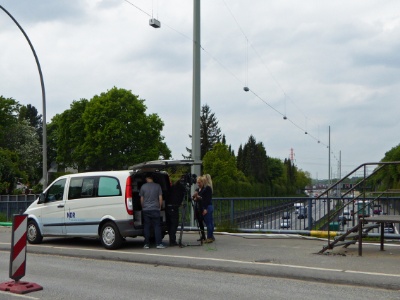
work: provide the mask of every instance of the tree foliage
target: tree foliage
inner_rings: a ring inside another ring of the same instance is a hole
[[[127,90],[115,88],[95,96],[89,101],[84,99],[73,102],[70,109],[66,111],[54,120],[55,124],[52,138],[55,142],[57,151],[57,161],[67,166],[77,168],[81,170],[106,170],[127,168],[131,164],[162,158],[169,159],[172,153],[164,142],[161,133],[164,124],[157,114],[146,115],[146,108],[143,101]]]
[[[69,109],[55,116],[47,126],[48,163],[56,161],[60,167],[72,167],[80,171],[122,169],[132,164],[155,159],[170,159],[171,153],[161,134],[164,124],[157,114],[146,114],[146,108],[144,101],[130,91],[113,87],[107,92],[96,95],[89,100],[83,99],[72,102]],[[264,143],[256,141],[252,134],[244,145],[240,145],[237,157],[231,146],[227,146],[225,135],[221,134],[216,117],[207,104],[201,109],[201,156],[203,160],[203,173],[211,174],[214,185],[214,195],[224,197],[287,196],[297,194],[310,182],[309,173],[297,169],[293,162],[287,159],[283,161],[268,156]],[[36,108],[30,105],[20,105],[17,101],[0,97],[0,193],[11,193],[18,179],[26,182],[37,183],[41,175],[42,116],[38,114]],[[388,180],[398,183],[398,172],[394,169]],[[398,148],[387,153],[388,159],[399,156]]]
[[[256,141],[255,137],[251,135],[244,146],[240,145],[238,150],[237,163],[237,169],[244,175],[245,179],[242,183],[237,181],[231,189],[237,191],[237,196],[277,196],[298,195],[311,180],[309,176],[302,171],[297,169],[291,161],[286,159],[282,162],[280,159],[269,157],[263,143]],[[234,153],[228,148],[229,153],[234,157]],[[245,183],[245,189],[239,187]]]
[[[369,182],[369,184],[372,184],[378,188],[378,189],[383,190],[390,188],[391,189],[400,189],[400,165],[388,165],[383,169],[376,174],[373,178],[373,182]],[[400,161],[400,144],[390,150],[386,152],[384,157],[381,161],[383,162]]]
[[[8,129],[12,126],[17,122],[17,118],[16,117],[18,113],[19,105],[14,99],[10,98],[5,98],[2,96],[0,96],[0,147],[7,148],[7,142],[5,139],[8,135]]]
[[[221,143],[218,143],[214,145],[213,149],[206,153],[203,159],[203,172],[206,174],[212,174],[213,182],[215,188],[214,193],[220,196],[235,196],[238,189],[238,184],[247,183],[248,182],[244,174],[237,168],[236,163],[236,158],[232,155],[227,146]]]
[[[14,152],[18,157],[18,166],[20,171],[24,174],[23,178],[27,181],[34,181],[39,178],[41,172],[37,172],[42,169],[40,162],[42,157],[41,146],[34,127],[29,126],[27,122],[24,120],[14,124],[9,128],[7,137],[5,138],[8,145],[8,149]]]
[[[238,160],[238,167],[251,181],[258,182],[266,182],[268,179],[268,168],[266,151],[264,145],[261,143],[257,143],[254,137],[250,136],[247,142],[244,147],[239,149]]]
[[[19,171],[18,164],[18,156],[15,152],[5,149],[0,148],[0,194],[7,194],[11,193],[15,186],[17,179],[24,175]]]
[[[30,104],[26,105],[22,105],[19,110],[18,121],[21,121],[20,122],[24,120],[28,122],[28,125],[34,128],[36,132],[39,142],[40,143],[42,143],[43,124],[42,119],[42,115],[40,115],[35,107]]]
[[[1,154],[0,171],[0,188],[2,191],[13,192],[17,181],[21,180],[27,183],[34,183],[39,181],[40,177],[41,145],[37,130],[40,127],[34,127],[29,120],[30,118],[40,120],[41,116],[37,116],[37,110],[33,106],[29,106],[29,113],[30,117],[28,119],[28,110],[26,106],[21,106],[18,102],[11,98],[5,98],[1,96],[0,99],[0,150]]]
[[[201,159],[203,159],[204,155],[208,152],[213,148],[215,144],[221,141],[221,130],[218,125],[218,121],[215,115],[207,104],[202,106],[201,110],[200,119],[200,141]],[[182,155],[186,158],[191,158],[192,149],[186,148],[189,154],[186,156]],[[190,139],[193,136],[189,135]]]

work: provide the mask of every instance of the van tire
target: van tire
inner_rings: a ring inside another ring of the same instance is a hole
[[[37,224],[34,220],[30,220],[28,221],[27,230],[27,239],[30,244],[39,244],[42,242],[43,238],[43,237],[40,232],[40,230]]]
[[[100,237],[102,245],[107,249],[112,250],[119,248],[122,244],[123,243],[123,239],[115,223],[111,222],[107,222],[102,226],[100,234]]]

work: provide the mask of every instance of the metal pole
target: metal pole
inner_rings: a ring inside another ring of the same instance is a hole
[[[328,128],[328,178],[329,186],[331,186],[331,177],[330,164],[331,166],[330,159],[330,125]],[[330,203],[329,192],[328,190],[327,196],[328,214],[328,220],[329,222],[330,214]],[[328,245],[330,245],[330,225],[328,221]]]
[[[47,186],[47,180],[48,182],[47,173],[47,140],[46,117],[46,104],[45,89],[43,77],[39,61],[34,48],[29,38],[23,29],[13,16],[3,7],[0,4],[0,8],[11,18],[21,31],[25,37],[34,55],[37,66],[39,73],[41,85],[42,97],[43,114],[42,118],[43,124],[42,140],[43,154],[43,162],[42,160],[43,171],[42,175],[44,180],[43,185],[44,190]]]
[[[338,178],[340,181],[341,177],[341,151],[339,151],[339,166],[338,171],[339,169],[339,174]],[[339,184],[338,187],[338,196],[341,196],[341,188]]]
[[[329,129],[328,136],[329,134],[328,138],[329,136],[328,147],[329,151],[328,156],[328,181],[330,186],[331,184],[331,153],[330,136],[330,127],[329,125]]]
[[[192,159],[198,162],[201,158],[200,137],[200,125],[201,87],[201,79],[200,52],[200,45],[201,47],[200,38],[200,0],[194,0],[193,31],[193,76],[192,99]],[[192,174],[200,175],[201,169],[201,165],[192,165]],[[192,227],[194,222],[193,217],[193,211],[191,217],[191,221]]]

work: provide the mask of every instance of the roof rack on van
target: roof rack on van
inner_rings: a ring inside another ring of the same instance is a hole
[[[129,169],[136,170],[136,169],[149,168],[163,168],[177,166],[184,166],[201,165],[203,161],[199,160],[198,161],[192,160],[156,160],[152,161],[149,161],[134,165],[130,166]]]

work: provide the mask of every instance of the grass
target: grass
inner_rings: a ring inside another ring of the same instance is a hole
[[[0,213],[0,222],[9,222],[9,220],[7,220],[7,217],[5,213]]]
[[[232,233],[239,232],[237,229],[237,225],[235,224],[233,224],[229,221],[226,220],[214,225],[218,229],[218,231],[223,232],[228,232]]]

